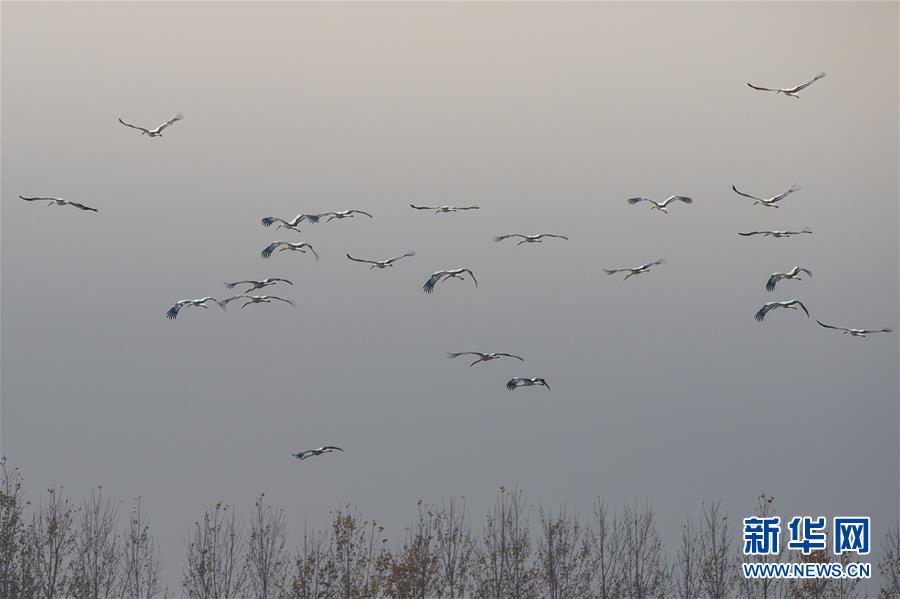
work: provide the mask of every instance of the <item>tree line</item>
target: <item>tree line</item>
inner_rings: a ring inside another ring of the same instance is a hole
[[[162,557],[140,499],[135,499],[125,511],[99,487],[77,503],[60,488],[50,488],[32,503],[23,496],[21,474],[0,461],[0,599],[166,599],[177,596],[195,599],[620,599],[680,598],[846,599],[867,596],[859,581],[844,579],[794,581],[744,579],[739,564],[746,561],[785,562],[786,540],[777,555],[752,557],[741,554],[740,519],[733,521],[717,500],[703,503],[696,519],[686,519],[675,545],[665,548],[651,504],[632,502],[614,511],[598,499],[585,517],[562,505],[554,510],[528,504],[521,490],[500,488],[494,505],[482,519],[473,523],[463,498],[450,498],[433,505],[419,501],[413,521],[393,542],[379,524],[348,504],[332,511],[328,529],[306,530],[296,546],[288,541],[286,514],[259,496],[246,519],[225,503],[213,504],[190,528],[181,569],[181,588],[171,589],[164,583]],[[900,599],[900,529],[896,525],[885,534],[877,566],[881,599]],[[755,512],[759,516],[776,515],[772,496],[759,496]],[[826,550],[798,558],[816,563],[837,559]]]

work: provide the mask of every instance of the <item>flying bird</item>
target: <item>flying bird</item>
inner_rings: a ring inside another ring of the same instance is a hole
[[[852,336],[864,338],[869,334],[882,333],[891,333],[892,329],[888,327],[878,330],[856,329],[829,325],[817,320],[817,323],[824,328],[832,329],[842,331],[842,334],[848,334]]]
[[[766,237],[783,238],[803,234],[811,234],[814,232],[808,228],[805,228],[801,231],[779,231],[775,230],[761,231],[741,232],[737,233],[742,236],[750,236],[761,235]]]
[[[826,72],[819,72],[814,78],[807,82],[790,88],[781,88],[775,89],[762,87],[747,83],[748,86],[756,90],[773,92],[783,94],[790,97],[799,98],[798,93],[807,87],[826,76]]]
[[[655,261],[643,264],[637,267],[631,268],[604,269],[607,274],[611,276],[620,272],[625,272],[629,273],[622,280],[626,280],[632,276],[634,276],[648,272],[651,267],[665,263],[664,259],[661,258]]]
[[[293,243],[284,241],[275,241],[264,248],[261,253],[262,257],[267,259],[270,258],[275,250],[280,251],[297,251],[305,254],[307,247],[318,262],[319,256],[312,246],[306,242]]]
[[[545,386],[550,391],[550,387],[544,378],[524,378],[516,377],[507,382],[506,386],[509,391],[512,391],[519,387],[539,385]]]
[[[448,353],[448,357],[452,359],[464,355],[468,355],[477,356],[477,359],[470,364],[470,367],[482,362],[486,362],[503,357],[513,358],[521,361],[525,361],[523,357],[507,353],[491,352],[487,353],[477,352],[460,352],[458,353]]]
[[[231,282],[225,282],[224,284],[226,288],[232,289],[238,285],[247,284],[251,286],[244,292],[248,294],[258,289],[262,289],[268,286],[274,285],[279,282],[283,282],[293,286],[292,281],[282,278],[274,278],[270,277],[262,280],[247,280]]]
[[[130,124],[119,118],[118,121],[123,125],[141,131],[141,135],[147,135],[152,138],[161,137],[164,130],[168,127],[184,118],[182,113],[178,113],[175,117],[153,129],[148,129]]]
[[[185,307],[200,307],[205,309],[209,307],[205,304],[209,302],[213,302],[220,306],[224,311],[225,307],[225,304],[213,297],[203,297],[205,298],[180,300],[166,312],[166,317],[172,320],[176,319],[181,309]]]
[[[516,246],[526,243],[542,243],[543,238],[560,238],[568,241],[568,237],[562,235],[550,234],[545,234],[527,235],[515,233],[516,234],[510,234],[498,236],[494,238],[495,242],[499,243],[509,238],[521,238],[521,241],[517,242]]]
[[[471,270],[464,268],[458,268],[460,269],[445,270],[437,271],[433,273],[423,286],[423,290],[428,294],[432,293],[436,284],[453,278],[464,280],[466,272],[472,279],[477,289],[478,284],[474,274]]]
[[[356,214],[361,214],[367,216],[371,219],[373,216],[367,212],[359,210],[344,210],[346,211],[329,212],[317,214],[304,215],[305,219],[306,220],[312,223],[319,223],[321,219],[327,217],[326,223],[332,220],[337,219],[353,218]]]
[[[20,195],[19,198],[28,202],[37,201],[47,201],[49,206],[57,205],[62,206],[69,205],[84,211],[89,211],[98,212],[97,208],[90,207],[83,204],[66,200],[62,198],[52,197],[25,197]]]
[[[651,204],[650,208],[652,209],[658,210],[664,213],[668,213],[667,206],[676,201],[680,201],[687,204],[691,204],[693,201],[691,197],[672,195],[662,202],[658,202],[645,197],[634,197],[627,200],[627,204],[635,205],[641,202],[647,202]]]
[[[769,278],[766,284],[766,289],[770,292],[774,291],[778,282],[782,280],[803,280],[800,276],[801,273],[805,273],[810,277],[812,277],[812,272],[804,267],[796,266],[786,272],[777,272],[772,274]]]
[[[278,217],[269,216],[261,219],[261,223],[264,226],[269,227],[274,224],[278,223],[277,229],[285,228],[293,230],[299,233],[302,232],[298,227],[299,223],[307,219],[307,215],[299,214],[290,220],[285,220]]]
[[[453,213],[459,211],[476,210],[481,208],[478,206],[468,206],[464,207],[456,206],[438,206],[434,207],[418,206],[410,203],[410,207],[411,207],[417,210],[433,210],[435,214],[442,213]]]
[[[767,198],[762,198],[748,194],[739,190],[733,184],[732,188],[734,192],[740,195],[754,200],[753,205],[757,205],[758,204],[767,207],[778,208],[777,202],[779,202],[791,194],[802,189],[799,185],[794,184],[781,194]]]
[[[783,308],[796,309],[802,309],[809,318],[810,315],[808,310],[803,303],[795,299],[778,302],[768,302],[761,307],[756,313],[754,317],[757,321],[762,322],[764,319],[767,313],[775,309]]]
[[[336,451],[343,451],[342,448],[334,446],[323,446],[319,448],[301,451],[291,455],[301,461],[307,458],[324,454]]]
[[[228,303],[241,299],[247,300],[241,307],[242,309],[252,304],[270,303],[273,301],[280,301],[288,304],[294,307],[295,303],[291,300],[285,299],[280,297],[267,295],[255,295],[241,294],[222,300],[220,303],[224,310]]]
[[[370,264],[370,269],[375,268],[383,269],[394,266],[394,263],[402,259],[402,258],[415,256],[415,251],[410,251],[399,256],[387,260],[379,261],[375,260],[359,259],[354,257],[349,254],[346,254],[347,258],[352,261]]]

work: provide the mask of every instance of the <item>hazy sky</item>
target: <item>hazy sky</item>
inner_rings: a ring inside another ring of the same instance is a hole
[[[670,548],[685,515],[697,516],[702,500],[720,498],[735,519],[750,511],[761,491],[773,494],[783,514],[872,515],[878,543],[898,514],[898,335],[854,339],[817,327],[814,318],[845,326],[879,328],[898,324],[898,5],[894,3],[582,3],[560,4],[2,3],[2,452],[24,471],[31,494],[56,482],[78,497],[99,483],[115,498],[142,496],[166,555],[169,578],[177,580],[189,524],[219,498],[248,513],[257,492],[285,507],[293,527],[325,525],[330,509],[350,500],[399,536],[417,501],[464,494],[476,519],[488,509],[499,485],[519,485],[532,501],[586,510],[598,494],[614,506],[633,499],[653,501]],[[299,304],[185,311],[172,323],[163,314],[177,299],[228,294],[222,281],[269,276],[289,277],[296,285],[276,290]],[[303,226],[302,235],[262,228],[259,218],[352,208],[371,211],[374,217]],[[451,280],[429,297],[420,288],[432,270],[472,267],[481,286]],[[469,367],[445,352],[469,350],[521,352],[527,359]],[[623,201],[636,194],[662,199],[675,192],[696,198],[664,215]],[[771,197],[795,182],[804,186],[776,211],[750,205],[729,187]],[[322,258],[286,252],[264,262],[258,252],[272,240],[311,241]],[[746,81],[777,87],[802,83],[821,69],[829,74],[795,99],[749,90]],[[58,195],[100,208],[97,214],[21,202],[16,195]],[[117,124],[116,117],[153,127],[180,111],[186,118],[153,141]],[[813,269],[814,278],[764,291],[767,276],[798,264]],[[813,314],[773,311],[761,325],[752,316],[765,301],[803,299]],[[418,254],[383,272],[347,261],[343,253],[383,259],[411,249]],[[626,283],[601,271],[660,258],[669,263]],[[513,232],[566,234],[540,245],[494,244],[492,236]],[[738,237],[738,230],[804,228],[815,234],[782,240]],[[407,204],[480,204],[480,211],[439,216],[411,210]],[[289,453],[325,443],[341,445],[346,452],[299,463]],[[553,387],[505,390],[511,376],[545,376]]]

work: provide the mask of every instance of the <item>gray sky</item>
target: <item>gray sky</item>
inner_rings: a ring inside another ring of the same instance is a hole
[[[798,312],[773,312],[761,326],[752,315],[767,300],[801,298],[819,320],[869,329],[898,325],[898,7],[897,3],[566,4],[2,3],[2,452],[24,471],[32,493],[56,482],[78,496],[100,483],[116,498],[143,497],[176,581],[189,524],[219,498],[248,511],[257,492],[284,506],[293,525],[325,525],[328,510],[350,500],[396,533],[413,517],[416,500],[463,494],[479,519],[501,485],[522,487],[532,501],[587,510],[597,494],[613,505],[647,497],[653,502],[670,548],[683,517],[697,514],[701,500],[720,497],[734,518],[744,516],[762,491],[773,494],[784,514],[872,515],[878,541],[898,513],[898,340],[896,333],[857,340],[822,329]],[[283,275],[296,285],[278,290],[299,304],[185,312],[173,323],[162,315],[179,298],[228,294],[221,281]],[[301,236],[264,229],[259,218],[350,208],[368,210],[376,217],[304,226]],[[481,287],[452,280],[427,297],[420,287],[432,270],[472,267]],[[775,195],[795,181],[804,187],[777,210],[763,209],[729,191],[732,184],[757,195]],[[311,241],[323,259],[291,253],[263,261],[258,253],[270,240]],[[797,100],[747,89],[746,81],[777,87],[801,83],[822,69],[829,74]],[[696,198],[664,215],[623,201],[636,194],[662,199],[674,192]],[[469,367],[446,351],[510,351],[528,359]],[[99,214],[22,203],[16,195],[59,195],[100,208]],[[533,246],[492,243],[493,235],[550,231],[571,237]],[[118,125],[116,117],[153,127],[180,111],[187,117],[154,141]],[[815,278],[764,291],[767,275],[799,264],[813,269]],[[418,255],[385,272],[346,261],[344,253],[383,259],[413,248]],[[661,257],[669,263],[625,284],[600,269],[638,264]],[[804,228],[816,234],[781,240],[738,237],[738,230]],[[298,464],[289,453],[325,443],[341,445],[347,452]],[[437,215],[410,210],[407,204],[480,204],[478,212]],[[546,376],[552,387],[506,391],[503,383],[512,376]]]

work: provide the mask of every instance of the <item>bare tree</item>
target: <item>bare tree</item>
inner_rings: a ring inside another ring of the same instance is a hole
[[[264,493],[255,500],[255,508],[252,515],[246,561],[250,595],[258,599],[280,599],[286,596],[288,587],[288,575],[290,560],[287,548],[287,524],[283,510],[276,511],[269,505],[264,505]]]
[[[879,597],[881,599],[900,599],[900,523],[897,523],[887,531],[882,547],[882,554],[878,562],[878,569],[882,579]]]
[[[700,543],[701,557],[702,587],[711,599],[724,599],[730,596],[738,581],[737,576],[738,568],[734,558],[731,532],[728,525],[728,515],[721,510],[721,500],[703,504],[701,526],[698,537]]]
[[[688,518],[682,526],[681,536],[674,563],[674,594],[679,599],[699,599],[702,593],[702,571],[700,542],[698,538],[698,531]]]
[[[110,599],[115,596],[121,587],[121,544],[117,533],[118,507],[113,501],[103,498],[102,487],[98,487],[83,501],[74,537],[74,554],[72,564],[72,576],[69,593],[75,599]]]
[[[34,596],[34,582],[31,570],[32,559],[30,551],[29,530],[25,520],[25,507],[27,503],[22,494],[22,478],[18,469],[8,470],[5,457],[0,457],[0,597],[11,599],[26,599]]]
[[[476,597],[488,599],[523,599],[536,596],[531,555],[532,550],[529,532],[528,510],[525,506],[522,492],[517,489],[510,492],[501,486],[496,504],[487,517],[478,554],[478,565]]]
[[[294,576],[291,583],[292,595],[294,599],[331,599],[336,597],[337,579],[335,565],[331,560],[332,550],[326,543],[326,534],[315,531],[309,532],[305,530],[303,544],[297,557]]]
[[[433,511],[418,500],[418,515],[414,524],[405,530],[405,541],[391,561],[390,574],[387,579],[387,594],[394,599],[424,599],[437,595],[440,578],[440,563],[437,551],[436,530],[436,518]]]
[[[70,564],[74,543],[74,509],[69,498],[64,495],[62,488],[51,487],[47,492],[46,498],[40,500],[33,516],[30,531],[30,549],[36,589],[35,596],[40,599],[54,599],[66,597],[70,581]]]
[[[358,511],[348,505],[333,513],[331,548],[331,560],[336,573],[337,595],[341,599],[369,599],[377,597],[383,585],[390,562],[390,555],[384,547],[387,539],[383,537],[383,528],[374,521],[363,521]]]
[[[783,578],[747,578],[742,576],[738,579],[737,590],[737,596],[741,599],[785,599],[788,595],[788,586]],[[764,555],[744,555],[742,547],[738,548],[738,559],[743,562],[752,562],[764,564],[780,562],[784,555],[786,544],[782,538],[776,553]],[[774,505],[774,498],[764,493],[757,498],[757,505],[754,511],[755,516],[761,518],[773,517],[777,515]]]
[[[537,577],[541,585],[541,596],[550,599],[562,599],[585,596],[588,592],[589,577],[588,575],[590,550],[577,515],[568,513],[565,504],[554,517],[553,512],[545,513],[543,509],[539,509],[541,532],[537,546]]]
[[[441,505],[436,521],[436,531],[437,551],[441,568],[441,574],[439,587],[441,596],[456,599],[464,597],[469,589],[470,567],[475,547],[466,513],[465,498],[456,499],[452,497]]]
[[[156,540],[150,533],[149,523],[142,511],[141,498],[137,498],[133,504],[129,520],[129,525],[124,538],[122,554],[122,561],[124,597],[131,599],[154,599],[163,593],[161,555]]]
[[[623,583],[626,596],[636,599],[647,599],[667,596],[667,588],[670,572],[663,550],[662,540],[656,527],[654,513],[648,502],[641,509],[635,504],[625,505],[622,520],[623,550],[622,554],[623,566]]]
[[[621,525],[614,513],[611,517],[606,506],[598,497],[594,505],[592,526],[589,532],[589,541],[591,549],[591,594],[598,599],[616,599],[622,596],[622,572],[621,567],[622,561],[623,541]]]
[[[243,564],[244,536],[233,510],[219,501],[211,511],[206,511],[201,522],[194,523],[187,551],[186,563],[184,567],[183,588],[188,597],[198,599],[236,599],[244,596],[245,579]]]

